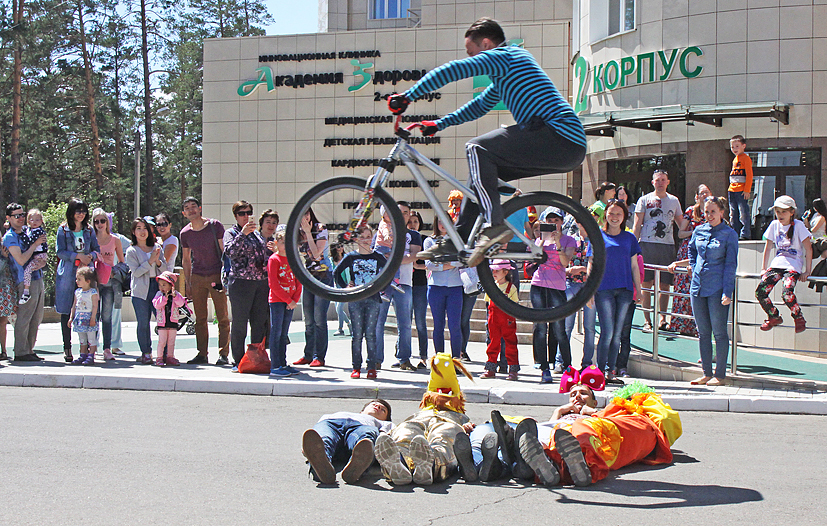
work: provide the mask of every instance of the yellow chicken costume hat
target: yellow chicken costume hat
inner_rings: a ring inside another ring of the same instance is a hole
[[[420,407],[424,409],[450,410],[464,414],[465,397],[460,388],[456,371],[461,371],[465,376],[473,381],[473,377],[459,360],[446,353],[438,353],[430,359],[431,371],[427,390],[422,399]]]

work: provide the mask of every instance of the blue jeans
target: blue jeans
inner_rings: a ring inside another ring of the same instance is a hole
[[[616,369],[619,371],[628,368],[628,361],[631,350],[631,332],[633,319],[636,308],[636,304],[632,302],[629,307],[622,328],[620,338],[620,346],[617,359],[616,360]]]
[[[368,438],[375,442],[380,430],[374,426],[365,425],[356,420],[348,418],[338,418],[321,420],[312,427],[321,437],[325,447],[325,451],[331,462],[337,453],[346,454],[348,459],[355,445],[364,438]]]
[[[288,304],[280,302],[269,303],[270,321],[270,334],[269,338],[270,346],[271,371],[287,365],[286,356],[287,340],[290,322],[292,321],[293,311],[286,308]]]
[[[427,312],[428,304],[427,293],[428,287],[424,285],[412,287],[412,304],[413,314],[417,331],[419,350],[419,355],[422,360],[426,360],[428,356],[428,343]]]
[[[347,311],[347,304],[343,302],[336,302],[336,309],[338,321],[338,330],[343,331],[344,324],[347,324],[350,330],[350,320]]]
[[[595,296],[595,303],[601,330],[597,346],[597,365],[601,371],[611,370],[615,368],[617,356],[619,351],[621,334],[624,321],[633,297],[633,292],[625,288],[618,288],[598,291]]]
[[[351,322],[352,349],[352,365],[354,370],[360,370],[362,362],[362,340],[366,339],[367,355],[366,365],[369,370],[376,368],[377,330],[377,323],[380,307],[379,303],[373,296],[365,299],[348,304]]]
[[[583,306],[583,322],[584,332],[583,355],[581,363],[581,369],[591,365],[594,353],[596,332],[595,328],[596,322],[596,310],[587,306]],[[583,284],[574,282],[567,282],[566,295],[567,301],[571,300],[582,288]],[[576,321],[576,313],[565,319],[565,328],[567,337],[569,341]],[[556,365],[562,365],[562,354],[558,351],[555,361]]]
[[[398,335],[395,356],[400,363],[410,360],[411,352],[412,286],[399,284],[403,292],[392,288],[385,290],[393,303],[398,327]],[[377,352],[376,361],[381,364],[384,360],[384,328],[390,306],[390,302],[382,302],[380,307],[378,320],[376,328],[377,346]]]
[[[734,230],[739,233],[741,239],[751,239],[751,220],[748,202],[745,198],[742,192],[728,192],[728,196],[729,200],[731,225]]]
[[[559,347],[562,360],[562,366],[565,370],[571,363],[571,353],[570,342],[566,332],[565,318],[551,323],[535,323],[533,333],[533,351],[535,363],[539,363],[541,370],[548,370],[550,362],[554,362]],[[564,290],[560,290],[531,285],[530,290],[530,298],[533,308],[547,308],[563,305],[566,301],[566,295]]]
[[[729,316],[729,305],[721,305],[722,291],[705,297],[690,296],[691,302],[699,336],[699,348],[704,376],[712,376],[712,339],[713,333],[715,338],[716,364],[714,376],[720,379],[726,378],[726,373],[729,345],[729,339],[727,331],[727,323]]]
[[[152,354],[150,321],[154,311],[154,308],[151,302],[158,290],[157,280],[151,278],[147,298],[143,299],[133,296],[132,301],[137,323],[137,336],[140,350],[142,354]]]
[[[470,339],[471,325],[471,318],[474,306],[477,300],[477,295],[469,295],[463,293],[462,300],[462,307],[460,321],[460,325],[462,337],[462,345],[461,352],[463,355],[467,354],[467,345]]]
[[[444,352],[444,338],[445,320],[447,315],[452,354],[453,358],[459,358],[462,345],[462,336],[460,322],[462,311],[462,299],[463,291],[462,286],[449,287],[428,285],[428,302],[430,306],[433,320],[433,336],[435,353]]]
[[[304,358],[308,360],[317,359],[324,362],[328,346],[328,337],[327,312],[329,307],[330,301],[314,295],[305,288],[302,292],[302,303],[303,315],[305,326],[305,336],[306,342],[304,352]],[[332,278],[319,280],[329,285],[332,285]]]
[[[111,349],[112,335],[112,320],[114,301],[114,288],[110,285],[98,285],[98,290],[100,297],[100,309],[99,316],[102,326],[103,349]]]

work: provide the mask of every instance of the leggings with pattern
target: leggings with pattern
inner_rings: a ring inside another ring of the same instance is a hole
[[[36,264],[40,262],[44,262],[44,263],[48,261],[48,253],[42,252],[33,255],[27,263],[24,268],[24,275],[23,277],[24,289],[27,290],[31,287],[32,275],[33,272],[32,267]]]
[[[764,274],[756,290],[756,297],[764,311],[772,318],[776,318],[780,317],[779,310],[773,305],[769,296],[773,288],[778,282],[783,280],[783,287],[782,298],[784,302],[791,311],[794,319],[803,318],[803,317],[794,292],[794,288],[801,273],[786,269],[769,268]]]

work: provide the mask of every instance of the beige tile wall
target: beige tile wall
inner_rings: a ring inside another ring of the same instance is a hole
[[[205,41],[204,91],[203,196],[205,214],[232,223],[231,204],[240,198],[252,202],[256,213],[273,206],[285,221],[295,201],[315,183],[340,175],[370,176],[374,168],[332,168],[331,159],[365,159],[385,157],[390,146],[349,146],[323,147],[325,138],[384,137],[393,135],[390,124],[324,125],[325,117],[388,115],[385,101],[375,102],[374,92],[385,94],[409,88],[413,82],[367,86],[354,94],[346,89],[354,83],[353,68],[348,59],[258,63],[258,54],[304,53],[379,49],[381,57],[361,60],[375,63],[372,73],[379,70],[431,69],[447,61],[464,57],[463,26],[450,27],[346,32],[214,40]],[[510,38],[521,38],[565,96],[569,87],[568,23],[509,23],[504,26]],[[468,176],[463,144],[472,137],[514,122],[509,112],[494,112],[478,120],[440,132],[441,144],[417,146],[426,155],[440,158],[442,167],[463,180]],[[263,85],[246,98],[236,94],[240,82],[257,78],[258,65],[270,66],[274,75],[344,72],[345,84],[308,86],[304,88],[279,87],[268,93]],[[407,113],[445,115],[471,99],[472,81],[468,79],[440,88],[441,100],[415,103]],[[524,183],[524,189],[566,191],[566,175],[548,176]],[[396,199],[424,200],[416,189],[392,189]],[[436,192],[445,201],[450,189],[445,183]],[[411,179],[403,169],[394,177]],[[339,6],[334,0],[329,0],[329,6]]]

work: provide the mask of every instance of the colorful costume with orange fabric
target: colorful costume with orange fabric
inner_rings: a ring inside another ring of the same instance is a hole
[[[593,483],[606,477],[610,470],[616,470],[634,463],[655,464],[671,463],[673,457],[670,448],[683,432],[679,415],[654,392],[636,392],[627,398],[617,395],[606,408],[589,417],[578,419],[573,424],[562,423],[557,427],[569,430],[579,443],[592,476]],[[571,483],[572,479],[565,464],[552,439],[551,444],[545,447],[546,455],[558,466],[563,483]],[[638,381],[626,387],[635,388]]]

